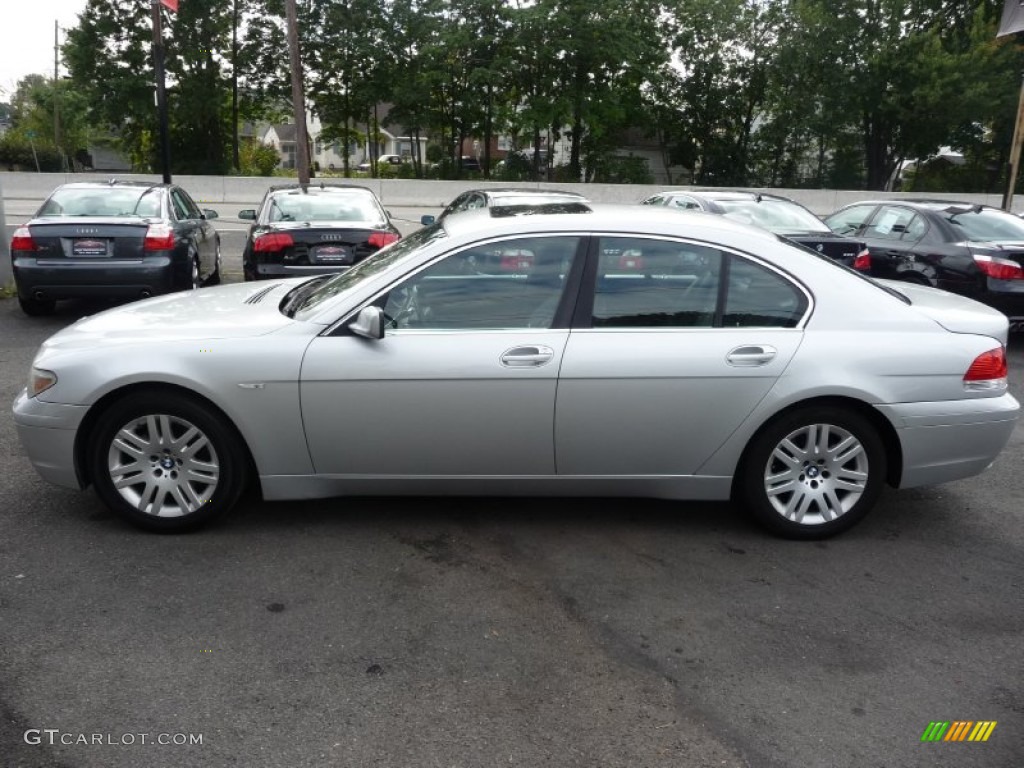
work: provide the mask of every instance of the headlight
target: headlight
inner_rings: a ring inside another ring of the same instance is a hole
[[[28,388],[28,393],[30,397],[35,397],[52,387],[57,383],[57,378],[56,374],[50,371],[33,367],[30,372]]]

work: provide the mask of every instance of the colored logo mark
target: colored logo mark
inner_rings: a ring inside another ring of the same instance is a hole
[[[929,723],[921,737],[922,742],[952,741],[959,742],[967,741],[974,742],[988,741],[998,721],[934,721]]]

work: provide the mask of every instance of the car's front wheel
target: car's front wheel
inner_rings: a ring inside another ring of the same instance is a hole
[[[842,408],[821,406],[798,409],[770,422],[755,437],[749,447],[737,479],[740,499],[760,523],[777,534],[794,539],[817,539],[829,537],[849,528],[861,520],[875,503],[885,480],[886,464],[884,444],[870,421],[855,411]]]
[[[158,532],[180,532],[193,529],[228,511],[236,502],[244,486],[247,462],[244,448],[234,429],[220,413],[200,401],[179,393],[154,391],[125,396],[100,415],[93,432],[91,446],[92,476],[98,495],[115,512],[139,527]]]

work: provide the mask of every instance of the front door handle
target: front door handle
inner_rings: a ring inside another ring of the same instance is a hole
[[[513,347],[502,354],[500,359],[502,366],[513,368],[540,367],[551,361],[554,356],[554,351],[549,347],[541,345]]]
[[[749,346],[742,346],[735,348],[728,353],[725,360],[731,365],[738,367],[751,367],[765,365],[775,358],[777,351],[774,347],[767,345],[753,345]]]

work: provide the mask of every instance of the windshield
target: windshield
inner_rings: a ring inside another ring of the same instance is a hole
[[[314,221],[343,221],[378,222],[384,219],[383,212],[370,193],[359,190],[323,190],[309,189],[306,193],[299,190],[276,193],[270,198],[267,218],[268,222],[289,221],[309,222]]]
[[[290,309],[293,316],[298,313],[314,309],[324,302],[353,288],[362,282],[383,272],[400,260],[432,242],[447,236],[442,224],[433,224],[417,231],[408,237],[383,248],[350,269],[335,276],[321,284]]]
[[[950,208],[943,212],[947,220],[967,241],[978,242],[1009,241],[1024,241],[1024,220],[1011,214],[993,208]]]
[[[790,201],[767,198],[762,198],[759,203],[756,199],[714,199],[715,204],[725,210],[725,216],[732,219],[761,227],[777,234],[804,232],[831,233],[830,228],[808,210],[797,204]]]
[[[56,190],[35,215],[40,217],[69,216],[109,217],[120,216],[160,217],[160,196],[157,187],[113,187],[65,188]]]

